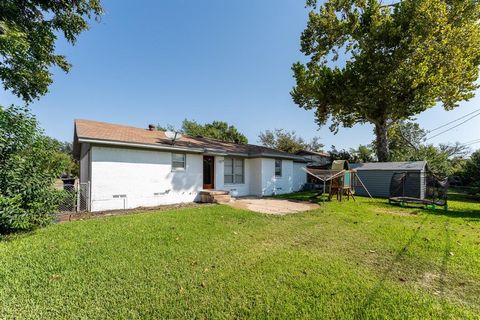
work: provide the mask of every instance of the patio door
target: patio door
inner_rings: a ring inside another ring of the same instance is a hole
[[[214,189],[214,157],[212,156],[204,156],[203,159],[203,189]]]

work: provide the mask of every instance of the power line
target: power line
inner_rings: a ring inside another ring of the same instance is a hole
[[[468,144],[472,142],[479,141],[480,141],[480,138],[476,138],[476,139],[465,142],[462,144]]]
[[[458,121],[463,119],[475,113],[480,112],[480,109],[478,109],[461,117],[451,121],[445,124],[433,129],[428,131],[428,133],[430,133],[447,126]]]
[[[438,136],[442,134],[452,130],[469,121],[478,116],[480,116],[480,113],[478,113],[465,120],[458,124],[439,133],[433,136],[426,138],[425,141],[429,140]]]
[[[479,143],[480,143],[480,138],[479,140],[468,142],[470,143],[465,143],[464,146],[468,146],[473,145]]]

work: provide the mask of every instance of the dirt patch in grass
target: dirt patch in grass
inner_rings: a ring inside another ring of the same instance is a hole
[[[302,201],[298,201],[278,199],[252,198],[240,198],[229,204],[231,206],[235,208],[248,210],[266,214],[281,215],[302,212],[316,209],[320,207],[319,205]]]
[[[123,210],[115,210],[96,212],[69,213],[61,213],[57,215],[56,222],[62,223],[71,221],[91,219],[94,218],[114,216],[131,214],[135,214],[156,211],[154,212],[188,208],[196,208],[214,205],[215,204],[191,203],[183,203],[179,204],[165,205],[154,207],[141,207],[133,209]]]
[[[407,209],[403,209],[380,207],[374,207],[372,211],[376,213],[387,214],[391,214],[401,216],[415,216],[419,213],[418,212],[417,210],[413,211]]]

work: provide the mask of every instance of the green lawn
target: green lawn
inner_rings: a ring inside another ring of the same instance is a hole
[[[212,206],[96,219],[53,225],[30,234],[9,238],[0,242],[0,318],[82,319],[127,318],[131,319],[186,318],[310,318],[318,319],[405,318],[429,319],[434,318],[480,318],[480,203],[470,200],[450,202],[450,212],[407,209],[387,205],[385,200],[372,200],[361,198],[356,201],[327,203],[326,207],[306,213],[284,216],[269,216],[222,206]],[[296,199],[308,198],[309,194],[295,194]],[[457,193],[456,200],[463,200]]]

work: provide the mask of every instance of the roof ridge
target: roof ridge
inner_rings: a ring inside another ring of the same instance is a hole
[[[81,119],[77,118],[73,120],[75,124],[79,121],[81,121],[95,123],[113,126],[118,126],[133,129],[148,131],[151,131],[147,128],[142,128],[130,125],[122,124],[118,124],[109,122],[101,121],[86,119]],[[155,130],[151,132],[162,132],[164,133],[166,131],[160,130]]]

